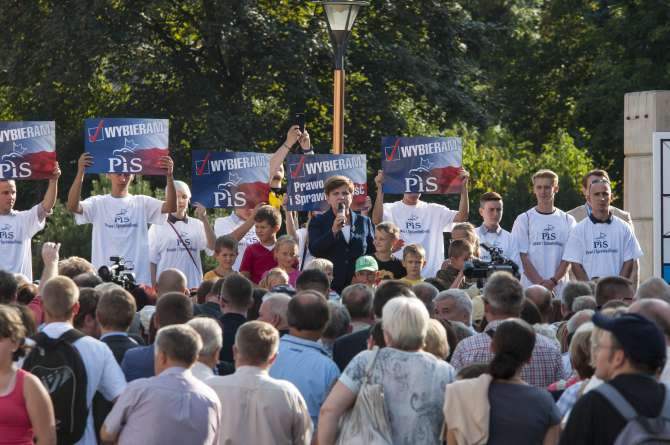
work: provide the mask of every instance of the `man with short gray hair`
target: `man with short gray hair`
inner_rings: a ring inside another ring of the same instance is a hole
[[[488,322],[483,332],[464,339],[457,345],[450,363],[458,370],[475,363],[489,363],[493,357],[491,350],[491,339],[497,327],[507,318],[519,318],[524,297],[521,283],[508,272],[495,272],[487,281],[483,291],[485,306],[485,316]],[[536,335],[535,345],[530,362],[522,368],[521,377],[524,381],[534,386],[546,387],[552,383],[568,376],[564,375],[560,353],[554,342],[542,335]]]
[[[129,384],[106,419],[101,430],[101,441],[106,442],[116,442],[120,444],[143,443],[218,444],[221,412],[221,405],[215,392],[195,377],[190,370],[197,359],[203,345],[199,335],[191,326],[181,324],[164,327],[158,331],[155,343],[155,377],[137,380]]]
[[[641,284],[639,286],[635,294],[634,300],[649,299],[655,298],[670,303],[670,287],[663,278],[657,277],[650,277]]]
[[[263,321],[272,325],[279,331],[280,337],[288,333],[289,329],[287,319],[288,306],[291,299],[287,294],[281,293],[268,293],[263,297],[263,301],[259,309],[259,313],[258,320]]]
[[[244,324],[237,330],[233,351],[235,356],[236,370],[234,374],[222,377],[215,376],[207,380],[207,384],[213,388],[220,400],[224,415],[221,420],[220,439],[221,444],[235,443],[240,444],[302,444],[306,445],[310,443],[313,429],[306,403],[297,388],[289,381],[275,379],[269,376],[268,371],[276,359],[279,342],[278,331],[268,323],[260,321],[252,321]]]
[[[448,289],[437,294],[434,300],[434,314],[435,318],[445,321],[457,321],[462,323],[472,330],[472,313],[473,309],[472,300],[466,292],[460,289]]]
[[[351,318],[347,308],[338,302],[330,301],[328,303],[330,318],[325,328],[319,341],[324,348],[328,353],[331,358],[332,354],[333,345],[336,339],[351,332]]]
[[[191,326],[199,335],[203,345],[196,362],[193,366],[192,371],[193,375],[202,381],[214,375],[213,369],[217,367],[219,355],[223,341],[223,333],[219,322],[213,318],[207,317],[197,317],[187,322],[187,325]]]

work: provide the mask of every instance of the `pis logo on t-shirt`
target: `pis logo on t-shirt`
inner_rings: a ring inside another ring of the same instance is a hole
[[[593,243],[593,248],[596,249],[605,249],[609,247],[607,237],[608,236],[604,233],[600,232],[598,237],[594,238]]]
[[[554,231],[555,227],[553,225],[549,224],[543,230],[541,234],[543,242],[544,241],[555,241],[556,239],[556,234]]]
[[[115,224],[126,224],[130,222],[130,219],[127,214],[128,210],[124,208],[124,209],[120,210],[115,216],[114,221]]]
[[[11,231],[12,227],[10,224],[6,224],[0,227],[0,240],[13,240],[15,236],[14,232],[12,230]]]

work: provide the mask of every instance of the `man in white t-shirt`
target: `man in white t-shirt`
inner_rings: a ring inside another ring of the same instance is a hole
[[[560,297],[563,286],[567,280],[568,262],[563,260],[563,253],[572,228],[576,225],[574,218],[553,205],[555,196],[559,189],[558,176],[552,170],[540,170],[533,175],[533,191],[537,200],[537,206],[521,214],[516,218],[512,230],[512,234],[515,246],[518,250],[523,270],[521,281],[524,287],[535,284],[539,284],[552,291],[556,297]]]
[[[512,238],[511,233],[500,226],[503,212],[503,203],[501,195],[495,192],[486,192],[480,198],[480,202],[479,213],[483,220],[483,224],[477,228],[476,232],[480,242],[480,259],[484,261],[491,261],[491,253],[481,245],[485,245],[490,248],[494,249],[503,256],[512,260],[518,263],[518,256]]]
[[[441,267],[444,257],[444,244],[443,233],[454,223],[467,221],[469,212],[468,191],[469,172],[461,168],[460,176],[463,180],[463,187],[460,197],[459,210],[455,211],[437,203],[427,203],[420,200],[421,193],[405,193],[402,200],[392,203],[383,203],[384,195],[382,188],[384,178],[383,171],[379,171],[375,179],[377,190],[377,195],[372,215],[372,220],[375,225],[383,221],[391,221],[399,227],[401,233],[400,237],[404,244],[419,244],[423,246],[426,252],[426,262],[421,275],[425,277],[433,277]],[[394,253],[398,258],[402,258],[402,251]]]
[[[173,161],[169,156],[161,157],[160,162],[161,168],[165,169],[167,181],[166,200],[162,201],[145,195],[131,195],[128,189],[135,175],[123,173],[110,173],[106,175],[111,180],[111,194],[92,196],[81,202],[81,192],[84,176],[84,169],[93,163],[92,154],[84,153],[79,157],[77,174],[69,191],[67,206],[68,210],[74,213],[76,224],[93,223],[91,263],[97,268],[112,265],[111,257],[119,257],[124,259],[127,266],[132,265],[136,283],[151,285],[149,261],[148,224],[165,224],[168,213],[177,211],[176,196],[173,177]]]
[[[17,190],[15,180],[0,180],[0,269],[21,274],[32,281],[32,264],[31,241],[33,236],[45,227],[46,216],[50,215],[55,204],[57,193],[58,180],[61,173],[57,163],[56,164],[42,202],[25,211],[17,211],[13,209],[16,200]]]
[[[588,204],[591,210],[587,218],[583,219],[574,229],[570,236],[562,259],[570,262],[573,272],[578,280],[586,281],[594,278],[618,275],[630,279],[632,274],[635,262],[643,253],[630,225],[612,214],[610,207],[612,198],[610,182],[606,179],[596,179],[589,184],[588,195]]]

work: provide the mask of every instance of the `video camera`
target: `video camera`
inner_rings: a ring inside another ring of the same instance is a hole
[[[98,271],[98,274],[104,282],[111,282],[119,285],[131,292],[137,287],[134,273],[130,272],[134,269],[132,263],[127,263],[123,257],[115,256],[110,257],[111,266],[101,266]]]
[[[478,287],[483,287],[483,283],[493,272],[503,271],[508,272],[520,280],[519,266],[513,261],[503,255],[501,249],[483,243],[479,246],[483,248],[490,254],[491,258],[489,262],[476,259],[465,262],[464,269],[464,274],[466,278],[479,280]]]

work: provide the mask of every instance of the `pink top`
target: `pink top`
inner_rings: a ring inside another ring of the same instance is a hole
[[[32,445],[33,431],[27,410],[26,403],[24,396],[24,380],[27,372],[22,369],[18,369],[16,376],[14,388],[11,393],[4,396],[0,396],[0,423],[0,444],[5,445]]]
[[[293,271],[288,273],[289,279],[289,284],[295,288],[297,279],[300,274],[300,270],[296,269]]]

